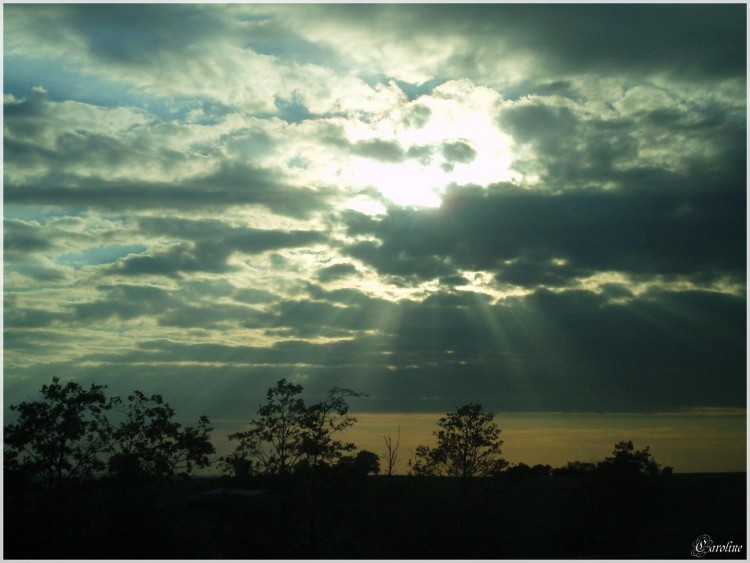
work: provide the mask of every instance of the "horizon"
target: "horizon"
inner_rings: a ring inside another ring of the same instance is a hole
[[[686,412],[652,413],[601,413],[592,417],[592,413],[495,413],[494,420],[502,431],[502,455],[510,464],[549,465],[553,468],[562,467],[571,461],[598,462],[611,455],[614,445],[620,441],[632,441],[636,449],[649,447],[655,461],[663,467],[673,467],[675,473],[746,472],[745,448],[746,440],[746,412],[728,410],[714,413]],[[367,450],[380,456],[382,467],[385,450],[383,439],[388,434],[395,440],[400,426],[401,438],[395,474],[408,474],[407,460],[413,459],[416,445],[435,446],[435,439],[431,432],[437,429],[437,420],[447,413],[372,413],[349,411],[358,420],[353,426],[342,433],[342,439],[355,443],[356,451]],[[235,420],[229,422],[218,420],[212,433],[212,441],[217,449],[217,456],[229,453],[234,448],[225,435],[245,429],[247,425]],[[696,450],[715,451],[716,455],[711,458],[696,455]],[[215,466],[206,470],[216,475]]]
[[[466,402],[482,403],[503,431],[505,459],[530,465],[605,458],[620,439],[650,447],[656,461],[680,472],[747,470],[747,240],[746,5],[540,5],[503,4],[201,5],[8,4],[4,6],[4,133],[3,418],[12,421],[11,405],[34,399],[51,378],[106,385],[110,394],[160,393],[187,426],[205,414],[221,432],[238,430],[253,417],[268,388],[281,378],[304,386],[303,399],[314,401],[336,385],[370,395],[349,401],[362,420],[346,433],[358,447],[382,454],[376,444],[400,425],[409,445],[429,444],[438,417]]]

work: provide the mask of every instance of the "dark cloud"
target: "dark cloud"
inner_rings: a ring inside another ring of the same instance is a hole
[[[356,267],[348,263],[339,263],[320,269],[317,274],[318,279],[323,282],[332,281],[356,275],[358,274]]]
[[[6,255],[16,253],[20,254],[46,251],[51,249],[55,246],[45,235],[42,226],[35,222],[28,222],[17,220],[9,219],[4,221],[4,235],[3,244]]]
[[[139,5],[135,10],[132,6],[112,4],[108,5],[70,5],[64,10],[68,17],[58,17],[55,23],[87,42],[88,54],[109,64],[137,65],[141,66],[148,63],[165,51],[179,52],[212,37],[226,29],[220,20],[219,13],[196,6]],[[175,21],[179,21],[179,30],[175,29]]]
[[[86,323],[114,318],[129,320],[143,316],[155,317],[180,306],[180,302],[173,297],[169,291],[163,288],[150,285],[123,284],[108,286],[99,286],[99,291],[104,293],[105,297],[97,300],[76,304],[70,306],[75,321]]]
[[[451,287],[466,285],[470,282],[468,279],[462,275],[450,275],[439,279],[441,285]]]
[[[208,328],[217,328],[222,325],[231,328],[239,326],[250,327],[260,327],[269,326],[273,319],[272,314],[249,307],[226,304],[210,303],[203,305],[195,305],[184,303],[178,308],[172,309],[159,317],[158,324],[162,326],[184,328],[193,328],[197,327]]]
[[[32,88],[24,99],[11,101],[7,100],[3,103],[4,124],[4,142],[7,142],[8,134],[23,138],[34,138],[44,131],[48,125],[46,121],[46,115],[48,108],[48,97],[47,92],[40,88]]]
[[[446,252],[444,258],[434,254],[427,254],[409,249],[411,243],[403,241],[387,241],[382,244],[371,242],[360,242],[347,246],[345,250],[350,256],[376,268],[379,273],[407,278],[413,277],[418,280],[431,279],[441,276],[452,274],[455,270],[455,266],[449,263]]]
[[[248,254],[255,254],[277,249],[307,246],[320,243],[326,240],[325,233],[318,231],[289,231],[266,229],[257,229],[246,227],[234,227],[218,220],[197,220],[181,218],[159,218],[150,217],[139,219],[139,226],[143,232],[160,237],[174,237],[179,240],[188,239],[204,245],[214,245],[229,252],[240,252]]]
[[[442,147],[442,154],[446,161],[442,166],[443,169],[448,172],[452,171],[455,163],[470,163],[476,158],[477,153],[466,141],[457,141],[449,143],[444,143]]]
[[[179,375],[179,380],[192,377],[191,364],[223,366],[202,377],[206,388],[212,388],[211,379],[233,372],[244,374],[244,382],[260,389],[263,377],[304,375],[315,388],[342,383],[373,394],[376,399],[369,408],[387,410],[405,408],[422,411],[448,410],[463,401],[481,399],[490,409],[511,410],[611,411],[677,409],[696,404],[731,407],[743,407],[745,395],[745,299],[711,292],[673,292],[654,290],[619,304],[608,303],[608,296],[585,291],[537,292],[526,297],[511,298],[493,305],[487,295],[467,292],[438,294],[422,302],[408,301],[390,305],[388,331],[375,330],[373,311],[363,310],[362,304],[336,305],[301,300],[279,304],[277,326],[295,327],[299,335],[316,318],[326,327],[370,331],[369,335],[321,344],[295,338],[266,347],[260,346],[145,340],[129,352],[90,353],[77,358],[75,366],[98,366],[98,372],[118,373],[135,364],[155,376]],[[74,369],[73,363],[57,365],[56,372],[67,373]],[[422,403],[413,397],[431,397]]]
[[[311,287],[311,293],[315,300],[303,299],[281,301],[273,306],[272,310],[277,316],[274,322],[277,328],[282,329],[283,334],[304,338],[322,334],[328,336],[349,336],[353,333],[368,331],[384,331],[388,325],[387,321],[399,317],[399,306],[385,300],[369,297],[356,290],[343,289],[329,292]]]
[[[424,164],[428,164],[438,147],[430,145],[413,145],[405,151],[398,142],[379,139],[368,140],[351,143],[346,139],[343,129],[329,124],[320,129],[321,140],[325,143],[345,150],[354,155],[386,163],[398,163],[410,159],[415,159]],[[461,142],[448,145],[448,154],[445,158],[467,158],[468,154],[466,149],[473,150],[468,146]],[[425,108],[428,116],[430,108]],[[457,147],[453,145],[461,145]]]
[[[696,73],[702,76],[737,76],[744,73],[744,55],[733,46],[735,41],[744,41],[746,14],[739,6],[720,5],[642,5],[637,7],[625,5],[608,4],[596,6],[568,6],[558,5],[513,7],[507,6],[509,30],[513,35],[513,41],[523,42],[539,53],[548,70],[599,72],[667,72],[684,77]]]
[[[23,309],[14,312],[11,316],[14,327],[33,326],[33,323],[45,323],[38,326],[46,326],[57,321],[71,323],[88,323],[116,319],[127,321],[146,316],[162,327],[191,328],[215,328],[220,325],[235,327],[242,325],[269,326],[275,316],[251,307],[227,303],[217,303],[205,289],[197,299],[189,288],[173,290],[151,285],[120,284],[116,285],[98,287],[101,298],[78,304],[68,306],[69,315],[60,313],[43,315],[41,310]]]
[[[327,290],[320,286],[313,283],[307,283],[305,288],[310,297],[317,300],[328,301],[334,303],[348,305],[354,305],[362,307],[381,307],[385,310],[392,310],[392,303],[386,300],[370,296],[357,289],[351,288],[344,288]]]
[[[569,108],[563,107],[548,107],[542,104],[513,107],[504,111],[500,121],[503,128],[508,130],[518,142],[535,144],[542,154],[559,154],[561,148],[575,138],[578,121]]]
[[[20,255],[17,252],[9,253],[9,257],[13,259],[13,273],[26,277],[36,282],[47,283],[58,283],[68,281],[68,271],[65,267],[60,266],[40,255],[34,254],[28,254]]]
[[[107,270],[110,275],[141,276],[164,276],[170,278],[180,278],[182,274],[198,272],[225,273],[236,269],[226,262],[232,253],[230,248],[217,248],[209,244],[200,244],[178,243],[163,250],[144,255],[132,255],[120,260]]]
[[[418,129],[424,127],[429,120],[432,113],[430,108],[421,104],[415,104],[404,117],[402,122],[406,127]]]
[[[709,276],[715,279],[727,276],[739,281],[745,278],[745,193],[733,186],[717,186],[714,192],[660,190],[651,182],[646,188],[612,191],[582,190],[555,194],[522,190],[509,185],[499,185],[492,188],[455,187],[447,193],[442,206],[439,210],[394,210],[379,221],[350,214],[345,217],[352,234],[371,234],[382,242],[357,242],[346,249],[350,255],[377,268],[380,273],[429,279],[452,274],[456,268],[494,271],[500,280],[527,286],[542,284],[561,285],[597,271],[616,271],[639,275]],[[693,180],[662,175],[650,179],[679,184],[682,179],[689,185]]]
[[[275,18],[270,14],[262,15],[245,16],[238,14],[236,18],[242,22],[240,33],[246,38],[248,47],[257,53],[273,56],[285,61],[290,61],[297,64],[310,64],[338,66],[341,56],[336,50],[325,44],[308,40],[301,35],[285,27],[283,19]]]
[[[514,168],[543,174],[548,189],[557,190],[573,187],[587,186],[599,188],[606,183],[626,186],[632,183],[643,185],[643,180],[635,177],[651,173],[661,174],[660,185],[669,180],[665,170],[676,165],[656,165],[650,170],[638,161],[641,153],[671,147],[670,156],[682,168],[698,168],[705,177],[710,168],[715,177],[707,180],[712,184],[720,184],[729,175],[743,173],[744,159],[740,159],[746,148],[746,126],[736,116],[737,108],[722,105],[684,108],[679,110],[662,108],[638,111],[627,117],[606,119],[579,117],[569,107],[549,105],[540,99],[532,103],[512,105],[502,110],[498,120],[501,127],[512,134],[518,144],[534,147],[534,156],[526,160],[516,160]],[[711,147],[711,155],[694,148],[686,150],[692,143],[699,143],[704,147]]]
[[[7,203],[55,205],[72,207],[83,206],[107,210],[180,209],[190,210],[203,209],[219,209],[233,205],[260,205],[276,213],[296,217],[306,217],[315,212],[326,208],[330,193],[304,188],[296,188],[278,182],[270,172],[247,165],[223,164],[218,171],[199,178],[192,178],[181,183],[132,181],[126,180],[115,181],[100,178],[48,175],[29,185],[6,182],[4,195]]]
[[[226,262],[233,253],[257,254],[271,250],[300,247],[318,244],[325,241],[324,233],[316,231],[287,231],[265,230],[240,227],[232,227],[216,220],[206,220],[142,218],[139,222],[143,231],[154,236],[176,238],[179,242],[163,250],[158,250],[146,255],[131,255],[121,260],[108,270],[110,274],[127,275],[156,275],[179,278],[181,274],[193,272],[225,273],[237,269]]]
[[[312,115],[307,108],[301,95],[298,91],[294,91],[289,99],[278,96],[274,99],[274,105],[278,108],[279,116],[286,121],[292,123],[297,123],[309,119]]]
[[[6,302],[4,309],[3,321],[6,329],[35,328],[46,327],[55,323],[56,321],[65,319],[66,315],[44,309],[32,308],[27,308],[19,309],[16,305],[10,306]]]
[[[498,53],[529,56],[533,62],[527,74],[536,72],[554,75],[597,73],[604,75],[666,73],[682,79],[735,76],[740,78],[745,72],[745,51],[736,47],[745,43],[746,13],[742,5],[634,5],[604,4],[598,5],[482,4],[478,5],[420,5],[342,6],[333,11],[323,8],[308,7],[307,19],[314,17],[334,19],[356,28],[387,30],[389,40],[418,44],[427,37],[472,37],[471,41],[456,49],[442,72],[462,72],[474,79],[483,79],[481,69],[487,67],[487,60],[499,60]]]
[[[180,218],[160,218],[149,217],[138,220],[143,233],[159,237],[166,237],[179,241],[164,250],[158,250],[146,255],[131,255],[121,260],[109,270],[109,274],[128,275],[156,275],[179,278],[182,273],[199,272],[224,273],[237,269],[226,262],[234,252],[249,254],[257,254],[271,250],[300,247],[318,244],[325,241],[324,233],[316,231],[287,231],[255,229],[243,227],[233,227],[217,220],[196,220]]]
[[[406,154],[408,158],[417,160],[421,163],[425,165],[429,164],[431,161],[436,148],[432,146],[426,145],[414,145],[408,149]]]
[[[249,288],[245,289],[237,290],[233,298],[239,302],[251,304],[266,303],[274,301],[276,297],[274,293],[262,289]]]
[[[452,163],[471,163],[476,157],[477,153],[466,141],[458,141],[450,143],[445,143],[442,148],[443,155],[446,160]]]
[[[352,152],[357,155],[383,162],[401,162],[404,158],[404,151],[398,143],[376,139],[375,140],[359,141],[352,146]]]

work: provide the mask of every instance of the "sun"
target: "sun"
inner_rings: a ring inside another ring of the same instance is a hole
[[[444,193],[451,184],[463,185],[468,184],[484,186],[498,182],[521,182],[521,175],[513,169],[514,149],[512,138],[498,129],[488,115],[480,112],[468,112],[461,115],[433,114],[429,122],[419,130],[395,128],[388,142],[398,144],[405,157],[396,162],[384,162],[362,157],[354,157],[347,175],[349,180],[355,185],[374,189],[388,204],[406,207],[431,208],[440,206]]]
[[[398,163],[382,163],[364,159],[359,159],[355,166],[357,183],[374,188],[388,203],[398,206],[427,208],[439,206],[442,200],[442,196],[447,186],[450,182],[450,177],[435,162],[426,165],[415,161],[409,161]]]

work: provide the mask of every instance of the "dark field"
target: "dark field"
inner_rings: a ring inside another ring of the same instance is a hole
[[[171,484],[157,495],[103,481],[59,496],[36,491],[14,491],[11,483],[5,483],[4,558],[199,558],[203,559],[302,558],[407,558],[571,558],[586,557],[691,558],[692,542],[705,533],[717,544],[741,544],[743,549],[731,557],[746,559],[746,473],[720,474],[680,474],[635,482],[612,481],[592,476],[528,476],[462,480],[453,478],[365,477],[320,480],[252,478],[241,481],[226,478],[198,479]],[[199,506],[188,500],[197,493],[218,488],[262,489],[273,492],[251,501]],[[704,559],[722,557],[711,552]]]

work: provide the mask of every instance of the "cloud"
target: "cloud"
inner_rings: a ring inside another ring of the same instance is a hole
[[[404,117],[402,123],[409,128],[422,128],[428,121],[432,113],[431,109],[427,106],[420,104],[414,104],[411,109]]]
[[[373,5],[69,6],[16,4],[5,8],[4,177],[4,308],[6,405],[23,400],[55,373],[64,378],[108,384],[113,392],[156,391],[203,415],[247,415],[280,377],[302,383],[312,395],[339,384],[369,393],[367,410],[436,412],[481,399],[489,409],[587,412],[743,406],[746,375],[746,16],[742,6]]]
[[[22,221],[10,219],[4,222],[4,237],[3,242],[6,255],[17,253],[21,254],[33,252],[39,252],[52,249],[54,245],[44,234],[39,223]]]
[[[234,299],[243,303],[253,304],[271,302],[275,300],[275,294],[267,290],[251,288],[237,290],[234,295]]]
[[[139,226],[141,231],[154,236],[193,240],[205,244],[215,244],[219,247],[250,254],[291,247],[311,245],[325,240],[324,233],[317,231],[287,231],[267,229],[257,229],[245,227],[235,227],[219,220],[205,219],[200,220],[181,218],[144,217],[139,219]]]
[[[436,295],[424,301],[388,305],[397,320],[389,330],[374,334],[373,314],[382,304],[335,305],[301,300],[280,303],[273,326],[293,328],[299,337],[310,331],[323,335],[329,329],[371,331],[359,338],[317,343],[295,338],[267,346],[236,344],[175,342],[167,339],[143,341],[132,351],[92,353],[77,357],[76,364],[121,371],[117,366],[142,365],[149,373],[166,375],[189,364],[220,365],[259,376],[271,368],[278,377],[305,373],[316,386],[361,383],[357,387],[378,397],[372,408],[387,410],[404,406],[402,397],[432,396],[424,402],[410,400],[410,408],[427,412],[452,408],[463,400],[484,396],[490,408],[509,410],[597,410],[604,404],[614,410],[677,408],[706,401],[717,406],[742,406],[744,381],[734,375],[744,364],[744,299],[710,292],[652,292],[623,304],[607,304],[605,296],[586,291],[539,292],[493,305],[487,295],[462,292]],[[146,299],[141,307],[172,314],[162,292],[124,286],[111,292],[120,298],[133,291]],[[126,309],[100,309],[96,318],[125,314]],[[211,377],[222,377],[220,370],[200,378],[208,388]],[[323,332],[312,327],[313,318],[322,323]],[[180,369],[186,378],[192,377],[190,368]],[[120,305],[134,303],[128,296]],[[585,393],[571,393],[571,389],[582,389]],[[74,369],[72,363],[61,371]]]
[[[288,186],[278,182],[269,172],[248,166],[231,164],[223,166],[216,172],[179,183],[165,182],[113,181],[100,178],[46,177],[30,185],[6,184],[5,191],[6,202],[30,205],[41,203],[68,207],[87,206],[111,211],[115,209],[198,209],[223,208],[230,205],[260,205],[276,213],[297,217],[304,217],[326,208],[329,196],[326,192]]]
[[[345,263],[340,263],[329,266],[318,271],[317,276],[320,281],[325,282],[344,278],[358,274],[356,267],[351,264]]]
[[[393,142],[378,140],[360,141],[353,145],[353,153],[360,156],[384,162],[400,162],[404,157],[403,151],[397,143]]]
[[[140,276],[147,275],[164,276],[178,279],[182,273],[199,272],[224,273],[235,269],[226,262],[232,252],[228,249],[222,248],[218,249],[210,245],[179,243],[161,251],[157,251],[152,254],[129,256],[117,262],[109,271],[110,275]]]
[[[476,158],[477,152],[467,143],[463,141],[457,141],[450,143],[444,143],[442,149],[442,154],[446,161],[442,166],[445,171],[449,172],[453,170],[455,163],[470,163]]]
[[[732,116],[737,109],[728,104],[720,104],[711,108],[694,103],[686,104],[674,94],[668,95],[656,88],[634,88],[627,91],[619,103],[621,110],[613,115],[591,113],[581,104],[545,98],[531,98],[504,105],[499,112],[498,124],[512,135],[518,147],[531,147],[526,157],[517,158],[514,165],[517,170],[540,174],[549,189],[558,190],[573,186],[629,185],[634,175],[667,170],[685,173],[697,167],[725,168],[723,174],[735,172],[740,164],[736,156],[745,148],[744,125]]]
[[[739,6],[638,6],[612,5],[590,6],[532,5],[416,6],[351,6],[333,11],[326,8],[309,6],[302,10],[279,9],[278,13],[288,17],[288,25],[304,36],[348,54],[351,64],[417,84],[429,77],[462,74],[478,82],[532,75],[561,76],[587,73],[640,76],[668,73],[683,80],[742,76],[745,71],[744,56],[733,46],[745,40],[745,13]],[[347,44],[360,48],[346,49]]]
[[[521,190],[508,185],[484,189],[473,187],[455,187],[448,192],[440,210],[394,210],[378,222],[351,214],[345,218],[352,234],[371,234],[381,242],[356,242],[345,249],[349,254],[384,273],[429,279],[454,273],[457,268],[494,271],[498,279],[524,286],[542,284],[546,275],[556,286],[590,274],[594,271],[617,271],[637,275],[729,276],[739,279],[744,275],[744,192],[717,187],[714,193],[676,192],[672,185],[691,184],[696,180],[666,174],[651,178],[650,188],[613,191],[569,191],[559,194]],[[657,189],[660,183],[666,186],[664,190]]]
[[[110,286],[99,286],[99,290],[105,293],[105,298],[77,304],[71,306],[74,318],[78,322],[89,322],[99,320],[105,320],[115,317],[124,320],[128,320],[143,316],[155,316],[177,307],[179,304],[166,289],[160,287],[148,285],[122,284]]]
[[[149,254],[130,255],[122,259],[110,268],[109,274],[134,276],[151,275],[178,277],[182,274],[193,272],[225,273],[238,269],[227,262],[234,253],[249,254],[258,254],[266,251],[314,245],[326,241],[323,233],[316,231],[285,231],[232,227],[217,220],[168,219],[151,217],[138,220],[143,233],[162,238],[172,238],[178,241],[161,250],[156,250]]]

